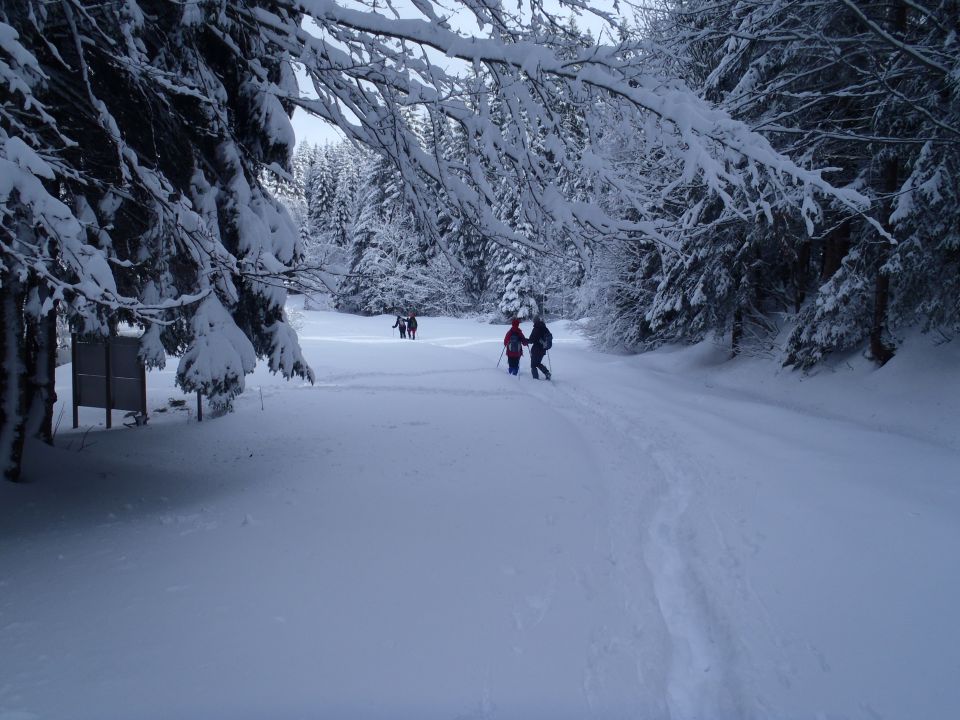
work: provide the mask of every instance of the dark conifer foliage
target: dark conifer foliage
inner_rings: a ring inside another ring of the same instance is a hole
[[[766,352],[781,352],[785,362],[807,368],[835,351],[863,348],[881,364],[895,352],[896,329],[917,325],[951,334],[958,330],[956,229],[956,157],[960,144],[956,74],[960,52],[957,39],[957,2],[859,2],[812,0],[800,3],[696,0],[673,4],[650,17],[653,54],[668,49],[658,61],[670,66],[695,90],[768,138],[774,147],[809,167],[833,168],[828,177],[838,187],[855,188],[872,201],[863,214],[830,199],[783,195],[761,199],[746,215],[712,197],[704,183],[695,181],[640,207],[640,213],[672,225],[678,253],[648,247],[649,261],[639,263],[634,252],[614,269],[610,287],[618,301],[601,306],[602,335],[616,345],[614,326],[638,329],[622,337],[625,345],[639,349],[665,342],[695,342],[708,335],[727,338],[735,353],[746,344]],[[623,287],[633,284],[638,265],[662,267],[656,292],[638,294],[636,304],[623,303]],[[639,159],[645,183],[664,166]],[[778,349],[774,339],[785,328],[785,345]]]
[[[14,0],[0,10],[0,65],[4,89],[0,128],[4,180],[2,224],[5,356],[19,361],[4,362],[2,436],[9,478],[19,472],[18,455],[28,417],[30,431],[48,439],[51,434],[53,323],[59,309],[78,332],[108,335],[124,323],[145,328],[141,354],[150,365],[163,364],[167,352],[182,355],[178,379],[185,390],[200,390],[222,405],[239,391],[257,356],[268,358],[273,371],[311,376],[283,314],[283,278],[298,255],[296,229],[258,180],[262,166],[286,167],[294,140],[284,105],[269,88],[294,82],[288,62],[267,47],[229,4],[39,2]]]

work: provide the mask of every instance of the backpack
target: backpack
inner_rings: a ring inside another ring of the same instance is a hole
[[[507,346],[507,351],[512,354],[522,353],[521,346],[521,339],[519,333],[515,332],[511,334],[511,336]]]
[[[550,331],[545,328],[543,333],[539,341],[543,349],[546,351],[552,348],[553,337]]]

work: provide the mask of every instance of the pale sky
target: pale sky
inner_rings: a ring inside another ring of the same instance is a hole
[[[313,144],[322,144],[328,142],[337,142],[345,139],[343,133],[332,125],[297,108],[291,120],[297,143],[307,141]],[[595,38],[601,37],[603,23],[587,12],[579,16],[577,21],[580,27],[590,30]],[[297,75],[302,94],[316,98],[304,73],[297,71]],[[477,30],[466,13],[461,22],[455,23],[460,31],[470,34],[476,33]],[[402,11],[406,6],[407,0],[394,0],[393,7]],[[592,0],[595,7],[603,7],[610,4],[609,0]],[[422,15],[412,7],[407,7],[410,12],[410,17],[417,17],[422,19]],[[313,25],[312,20],[307,19],[303,27],[309,31]],[[557,5],[557,14],[565,12]],[[350,6],[350,0],[344,0],[344,4]],[[547,0],[547,6],[552,3]],[[442,61],[442,55],[437,59]]]
[[[295,112],[291,120],[298,146],[302,141],[307,141],[312,144],[323,144],[327,142],[337,142],[344,139],[343,133],[325,121],[309,114],[298,108]]]

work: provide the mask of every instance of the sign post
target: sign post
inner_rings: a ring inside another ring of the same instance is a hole
[[[81,339],[75,332],[72,336],[73,428],[79,427],[79,410],[80,406],[105,408],[106,428],[112,428],[112,409],[139,411],[145,420],[147,416],[146,383],[145,367],[139,357],[139,339],[134,337],[114,336],[107,338]]]

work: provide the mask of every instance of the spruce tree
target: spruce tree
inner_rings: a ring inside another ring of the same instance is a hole
[[[296,84],[288,61],[257,33],[248,32],[234,10],[215,3],[49,3],[15,0],[0,10],[0,62],[6,86],[0,116],[2,203],[4,328],[2,355],[18,361],[4,363],[0,387],[0,440],[5,476],[16,479],[29,411],[36,434],[49,439],[53,398],[52,333],[58,309],[66,313],[77,332],[108,336],[121,321],[144,327],[141,354],[151,364],[163,364],[167,352],[182,355],[177,380],[187,390],[199,390],[225,405],[244,385],[234,368],[249,368],[247,345],[278,373],[311,376],[283,314],[282,276],[297,256],[296,231],[282,207],[261,187],[264,167],[287,165],[294,138],[287,116],[293,107],[277,99],[276,88],[288,94]],[[281,2],[247,3],[243,10],[266,9],[293,23],[300,18]],[[210,328],[217,328],[237,342],[213,343]]]

